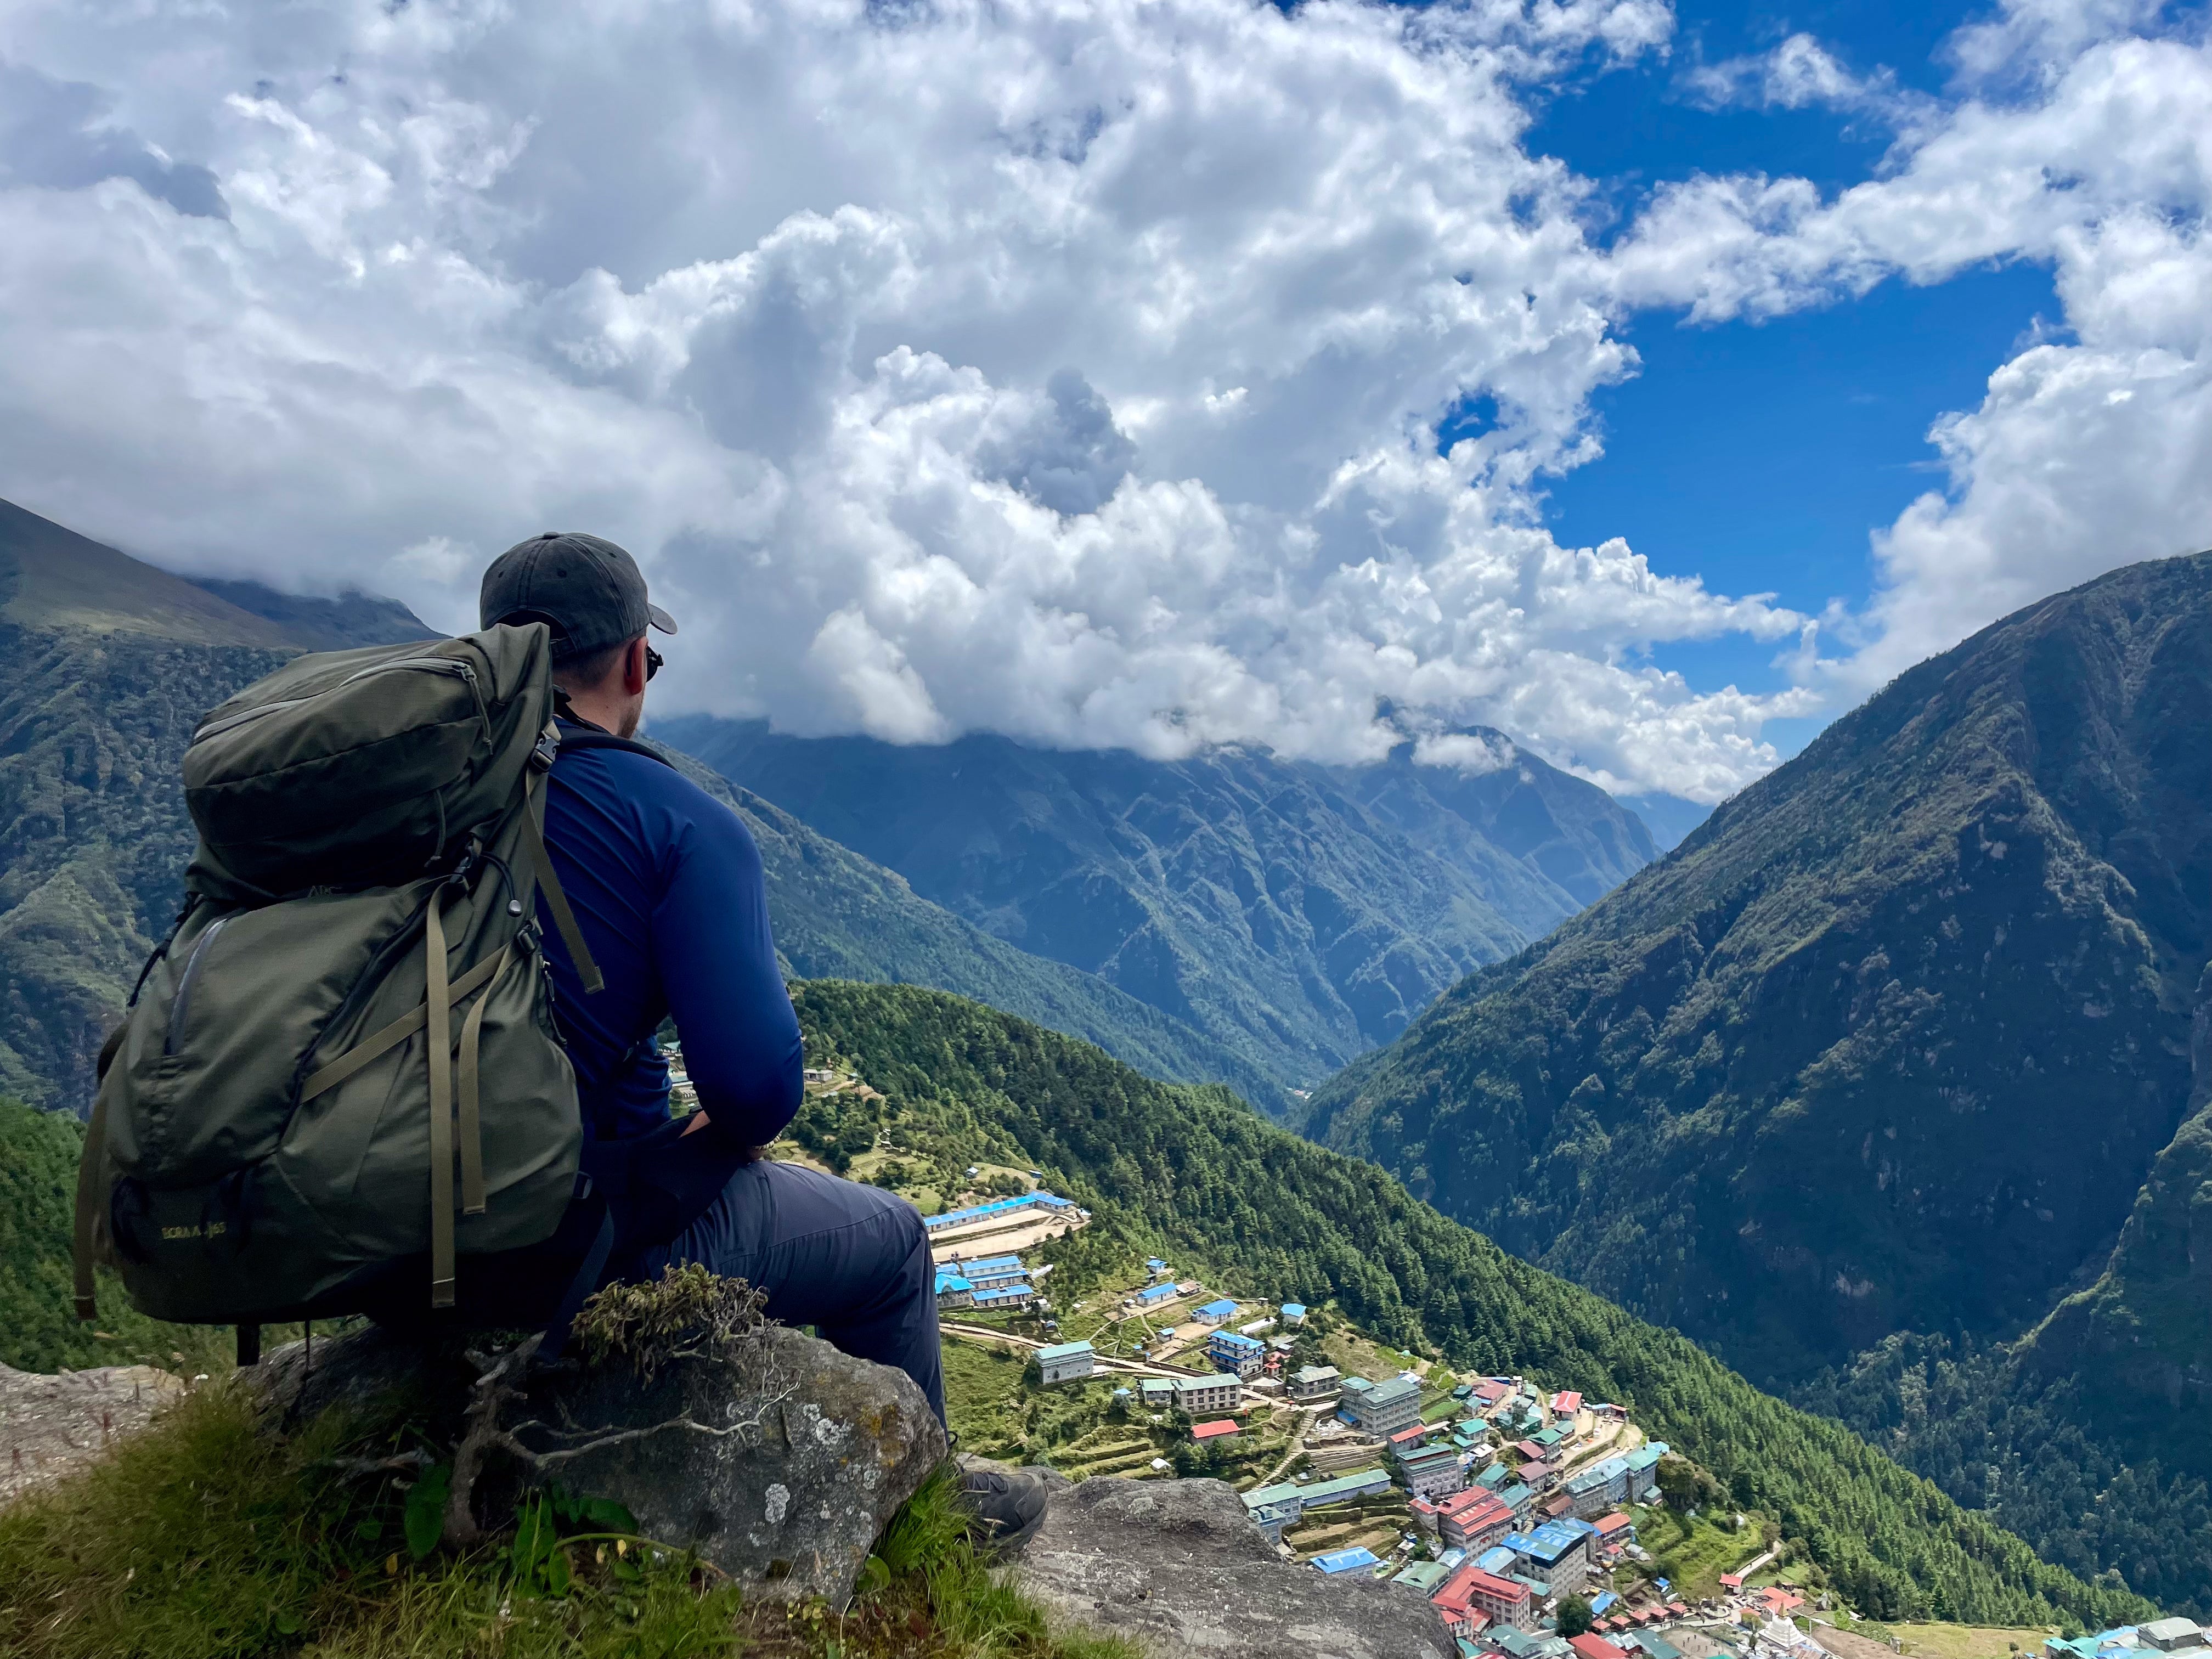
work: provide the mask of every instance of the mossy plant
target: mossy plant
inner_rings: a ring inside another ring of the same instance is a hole
[[[629,1364],[641,1380],[647,1380],[678,1358],[733,1352],[744,1336],[764,1327],[766,1295],[741,1279],[725,1278],[696,1263],[667,1267],[658,1280],[611,1285],[588,1297],[576,1318],[573,1331],[590,1364],[596,1365],[617,1358]]]

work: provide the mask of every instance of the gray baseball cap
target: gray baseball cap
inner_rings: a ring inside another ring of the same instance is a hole
[[[480,626],[487,628],[503,623],[544,622],[550,627],[556,662],[635,639],[649,627],[673,635],[678,630],[674,620],[648,599],[645,580],[629,553],[609,539],[582,532],[546,532],[515,544],[493,562],[483,575],[480,593]]]

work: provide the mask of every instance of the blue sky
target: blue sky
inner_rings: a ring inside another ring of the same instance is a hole
[[[1937,416],[1979,404],[1990,374],[2036,331],[2062,333],[2050,269],[2038,262],[2014,259],[1984,264],[1924,287],[1891,276],[1866,295],[1765,320],[1688,323],[1680,311],[1639,313],[1621,331],[1643,360],[1638,377],[1595,395],[1607,454],[1552,484],[1546,520],[1563,543],[1585,544],[1620,534],[1662,574],[1697,576],[1728,593],[1771,592],[1789,608],[1817,614],[1833,599],[1859,611],[1875,586],[1869,535],[1945,478],[1927,432]],[[1600,183],[1625,223],[1656,182],[1748,171],[1802,175],[1829,198],[1874,174],[1892,137],[1882,124],[1825,108],[1705,109],[1685,91],[1685,68],[1766,52],[1790,33],[1808,30],[1858,73],[1889,67],[1904,85],[1940,93],[1949,70],[1936,57],[1948,34],[1979,8],[1883,3],[1798,7],[1680,5],[1674,56],[1576,80],[1550,102],[1528,143]],[[1711,643],[1670,643],[1653,658],[1700,689],[1772,690],[1787,683],[1772,647],[1737,634]],[[1763,734],[1784,755],[1796,752],[1832,715],[1769,721]]]

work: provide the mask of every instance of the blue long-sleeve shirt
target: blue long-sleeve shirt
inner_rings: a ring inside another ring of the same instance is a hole
[[[605,984],[587,996],[541,897],[538,915],[552,970],[559,1021],[575,1069],[586,1133],[613,1139],[635,1138],[668,1121],[669,1072],[651,1036],[672,1012],[690,1081],[721,1139],[748,1146],[767,1145],[792,1120],[802,1097],[801,1035],[777,963],[759,850],[737,815],[668,765],[632,751],[562,748],[550,775],[544,832],[555,868]]]

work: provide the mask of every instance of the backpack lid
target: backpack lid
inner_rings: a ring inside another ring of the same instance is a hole
[[[351,888],[404,881],[453,865],[475,836],[513,808],[520,778],[551,711],[550,653],[546,627],[534,623],[449,639],[301,656],[216,707],[199,726],[183,759],[186,802],[201,841],[185,878],[191,890],[226,903],[254,902],[320,886]]]

